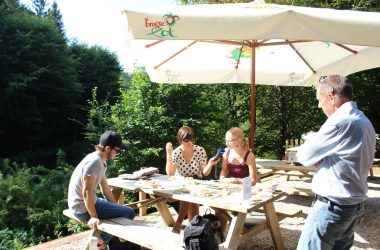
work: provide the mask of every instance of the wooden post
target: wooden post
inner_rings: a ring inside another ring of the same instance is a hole
[[[281,233],[277,216],[274,207],[273,202],[267,202],[264,206],[264,211],[266,216],[267,224],[273,240],[274,248],[277,250],[284,250],[285,248],[283,239]]]
[[[122,188],[119,188],[111,187],[111,190],[115,198],[118,203],[118,204],[122,204],[123,206],[124,202],[124,193]]]
[[[147,214],[146,210],[147,212],[146,206],[143,206],[139,208],[139,215],[141,216],[145,216]],[[139,193],[139,201],[142,201],[146,199],[146,193],[141,191]]]

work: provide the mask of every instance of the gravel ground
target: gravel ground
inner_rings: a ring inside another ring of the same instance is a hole
[[[369,190],[368,194],[369,198],[365,203],[365,215],[363,221],[357,229],[355,235],[355,239],[354,246],[350,249],[380,249],[380,241],[379,237],[380,233],[379,221],[380,217],[380,167],[376,167],[375,177],[369,180]],[[276,211],[284,213],[292,214],[302,209],[302,214],[296,217],[290,217],[280,221],[280,226],[286,249],[296,249],[297,243],[313,198],[299,195],[290,195],[282,198],[275,202],[275,207]],[[238,250],[259,249],[267,250],[274,249],[271,237],[269,231],[266,230],[240,245]],[[273,177],[265,178],[262,182],[271,182],[279,184],[278,189],[281,189],[289,187],[310,188],[310,179],[301,179],[292,176],[290,181],[286,181],[284,176],[281,177]],[[83,249],[87,239],[82,239],[63,244],[38,249],[64,250]],[[159,226],[165,227],[162,222]],[[160,220],[156,216],[155,220]],[[169,231],[171,229],[166,227]]]
[[[369,188],[368,195],[369,199],[365,203],[365,213],[364,218],[356,231],[354,245],[351,249],[380,249],[380,240],[379,236],[380,232],[379,222],[380,216],[380,174],[373,178],[375,179],[369,180]],[[279,222],[286,249],[296,249],[297,244],[306,218],[310,208],[313,198],[304,196],[294,195],[290,195],[275,202],[275,209],[284,213],[293,213],[296,211],[302,210],[302,214],[298,217],[287,218]],[[267,230],[254,237],[250,241],[245,243],[238,248],[239,250],[258,249],[273,249],[273,246],[270,234]],[[290,182],[279,182],[280,189],[286,187],[310,187],[310,181],[298,181],[296,177],[292,177]]]

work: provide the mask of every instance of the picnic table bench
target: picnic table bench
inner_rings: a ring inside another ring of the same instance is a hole
[[[99,237],[99,230],[110,234],[119,237],[119,239],[126,240],[147,248],[157,250],[183,250],[183,240],[181,235],[173,233],[165,229],[152,226],[149,222],[141,220],[132,220],[120,217],[118,218],[106,219],[100,220],[100,222],[97,229],[94,229],[91,236]],[[73,215],[69,209],[63,211],[64,215],[77,222],[82,223],[86,223],[85,221],[81,221]],[[88,249],[88,245],[86,245],[84,249]]]

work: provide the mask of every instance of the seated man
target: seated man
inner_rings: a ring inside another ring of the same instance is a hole
[[[106,161],[114,159],[121,149],[126,149],[126,145],[122,143],[122,139],[119,133],[112,131],[107,131],[101,135],[98,145],[95,146],[96,151],[89,154],[83,159],[75,169],[70,180],[68,192],[68,206],[72,213],[80,220],[88,221],[88,226],[93,229],[97,227],[100,219],[105,219],[119,217],[124,217],[130,219],[135,218],[135,213],[132,208],[118,204],[113,195],[107,182],[105,175],[107,169],[107,165]],[[101,249],[107,249],[107,245],[113,236],[102,232],[101,236],[104,242],[99,242]],[[98,185],[105,199],[96,196],[96,192]]]

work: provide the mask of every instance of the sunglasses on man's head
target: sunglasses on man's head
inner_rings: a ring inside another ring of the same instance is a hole
[[[326,76],[321,76],[319,79],[320,84],[321,83],[324,83],[325,78],[329,77],[325,75]]]
[[[329,76],[321,76],[319,80],[319,83],[325,84],[331,87],[332,89],[331,93],[334,94],[335,94],[335,90],[334,86],[333,86],[326,81],[326,78]]]

